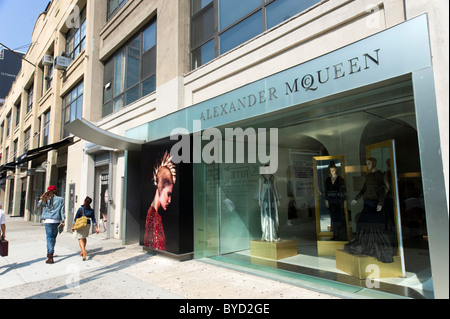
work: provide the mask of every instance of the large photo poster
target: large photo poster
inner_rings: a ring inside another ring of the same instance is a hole
[[[170,152],[172,147],[175,142],[168,139],[156,141],[143,146],[141,162],[141,186],[141,230],[140,241],[143,246],[150,249],[177,254],[182,254],[192,252],[193,248],[193,214],[192,163],[174,163],[173,156]]]

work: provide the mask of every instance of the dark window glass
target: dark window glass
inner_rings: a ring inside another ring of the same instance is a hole
[[[319,0],[304,0],[300,1],[284,0],[276,0],[267,6],[266,16],[267,30],[286,20],[292,17],[298,13],[310,7],[319,2]]]
[[[20,102],[17,106],[16,104],[16,117],[15,126],[18,126],[20,123],[21,117],[20,119],[21,113],[21,105]]]
[[[202,46],[193,51],[191,57],[192,61],[191,62],[192,68],[194,69],[214,59],[215,57],[214,43],[213,39]]]
[[[31,128],[29,128],[24,131],[24,141],[25,139],[24,147],[23,151],[24,153],[28,151],[30,147],[30,136]]]
[[[139,97],[139,86],[136,86],[131,89],[127,91],[126,96],[126,105],[130,104],[137,100]]]
[[[147,52],[147,51],[156,46],[156,23],[152,23],[148,28],[144,30],[143,35],[143,53]]]
[[[261,0],[219,0],[219,31],[221,31],[232,24],[243,18],[250,13],[261,6]]]
[[[143,82],[142,85],[142,96],[144,96],[151,93],[151,92],[155,91],[156,87],[156,78],[157,77],[153,76]]]
[[[209,4],[213,2],[213,0],[193,0],[192,2],[191,15],[194,15]]]
[[[152,75],[156,74],[156,49],[155,47],[143,54],[143,61],[142,65],[143,71],[142,78],[145,79]]]
[[[112,102],[107,102],[109,103],[104,104],[102,108],[102,117],[104,117],[112,113]]]
[[[74,25],[69,30],[66,34],[66,55],[72,59],[75,59],[84,48],[85,47],[86,27],[86,8],[83,8],[80,13],[79,19],[75,21]]]
[[[103,96],[103,101],[102,116],[104,117],[114,112],[118,111],[127,105],[134,102],[140,98],[155,91],[156,57],[156,20],[153,20],[150,24],[138,33],[135,38],[129,42],[115,53],[104,65]]]
[[[206,63],[263,32],[268,29],[273,27],[312,6],[320,2],[320,0],[209,0],[191,0],[191,69],[194,69]]]
[[[127,47],[126,75],[126,90],[127,90],[138,83],[140,78],[140,59],[141,55],[140,50],[141,43],[140,42],[140,36],[136,37]]]
[[[48,111],[48,112],[44,114],[44,122],[43,139],[43,146],[45,146],[49,144],[49,140],[50,122],[50,111]]]
[[[82,119],[83,101],[83,97],[84,85],[82,81],[71,91],[63,97],[63,101],[62,108],[63,113],[62,115],[63,121],[62,138],[69,136],[69,132],[65,131],[64,128],[65,125],[77,119]]]
[[[108,0],[107,5],[107,19],[109,20],[123,5],[126,1],[127,0]]]
[[[192,19],[191,45],[193,47],[197,47],[207,41],[208,41],[214,37],[214,13],[213,6],[211,6],[204,11],[200,13],[194,18]]]
[[[241,22],[222,34],[220,37],[220,55],[228,51],[250,39],[254,37],[262,32],[262,13],[263,12],[259,11]]]
[[[33,83],[28,90],[27,101],[27,113],[28,113],[32,110],[33,104],[33,100],[34,90]]]

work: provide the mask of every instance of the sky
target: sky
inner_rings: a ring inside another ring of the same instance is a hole
[[[0,43],[11,49],[26,53],[27,50],[32,41],[31,38],[35,23],[38,17],[45,9],[50,0],[0,0]]]

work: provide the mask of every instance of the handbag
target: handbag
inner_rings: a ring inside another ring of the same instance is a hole
[[[87,226],[87,218],[84,213],[84,207],[82,211],[83,215],[81,217],[77,218],[73,226],[73,229],[76,230],[80,230]]]
[[[8,256],[8,241],[3,238],[3,235],[0,240],[0,255],[1,257],[5,257]]]

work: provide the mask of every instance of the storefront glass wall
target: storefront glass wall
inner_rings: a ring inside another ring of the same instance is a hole
[[[245,162],[225,163],[225,139],[222,143],[222,163],[194,164],[195,207],[194,246],[196,258],[219,256],[244,264],[255,264],[307,274],[355,285],[365,285],[365,280],[348,272],[345,264],[353,262],[336,255],[336,250],[343,250],[350,239],[364,245],[365,238],[361,233],[361,223],[371,228],[377,222],[372,220],[364,224],[366,196],[352,203],[367,182],[368,168],[367,163],[368,157],[375,157],[383,184],[382,209],[375,216],[383,216],[382,232],[386,231],[387,244],[379,247],[391,251],[394,261],[383,260],[382,254],[374,252],[373,255],[381,267],[387,264],[396,269],[394,273],[378,280],[383,283],[382,290],[410,296],[432,296],[431,275],[424,204],[412,82],[408,76],[399,78],[290,108],[258,119],[231,124],[221,128],[224,137],[226,128],[241,128],[247,132],[261,128],[278,128],[278,166],[271,184],[274,196],[269,221],[262,207],[265,203],[261,188],[260,162],[248,162],[252,151],[248,141],[252,141],[251,133],[242,148],[245,152]],[[335,163],[343,180],[342,214],[337,217],[327,201],[326,180],[331,162]],[[259,242],[267,242],[267,227],[273,227],[280,242],[290,242],[295,244],[295,253],[287,257],[272,257],[262,254],[252,245]],[[234,141],[235,150],[242,146]],[[392,170],[396,174],[386,174]]]

